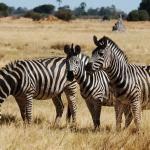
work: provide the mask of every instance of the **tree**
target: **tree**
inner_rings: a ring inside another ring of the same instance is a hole
[[[57,1],[59,5],[59,8],[62,2],[62,0],[57,0]]]
[[[59,9],[55,14],[56,17],[65,21],[68,21],[72,19],[72,14],[73,16],[72,12],[68,7],[64,6],[65,7],[60,7]]]
[[[85,2],[81,2],[80,7],[81,9],[85,11],[86,6],[87,6]]]
[[[55,6],[50,4],[44,4],[46,5],[41,5],[37,7],[34,8],[33,11],[39,13],[52,14],[54,12]]]
[[[147,11],[145,10],[139,10],[139,20],[141,21],[145,21],[149,20],[149,15]]]
[[[86,6],[86,3],[84,2],[82,2],[79,7],[75,8],[74,11],[75,16],[82,16],[87,14],[85,10]]]
[[[127,19],[129,21],[138,21],[139,19],[139,14],[138,10],[134,10],[132,11],[128,14]]]
[[[150,0],[142,0],[141,4],[140,2],[139,10],[146,10],[149,14],[150,16]]]
[[[0,16],[4,17],[2,16],[8,16],[9,14],[9,8],[6,4],[2,3],[0,3]]]

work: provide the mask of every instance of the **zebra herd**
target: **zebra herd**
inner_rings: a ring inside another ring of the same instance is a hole
[[[104,37],[98,40],[94,35],[93,39],[96,46],[95,50],[93,50],[91,58],[81,53],[81,49],[79,45],[65,45],[64,50],[66,57],[57,57],[33,60],[26,60],[16,61],[7,65],[0,70],[0,104],[10,95],[14,96],[19,107],[23,121],[24,121],[30,124],[32,121],[32,103],[33,99],[42,100],[51,98],[56,108],[56,116],[55,123],[58,124],[63,112],[64,106],[61,97],[62,92],[65,92],[68,102],[68,109],[66,118],[69,123],[72,116],[72,123],[76,125],[76,113],[77,109],[76,102],[77,82],[79,85],[81,94],[85,101],[91,115],[94,125],[94,129],[99,128],[100,124],[100,120],[101,106],[114,106],[116,117],[116,129],[119,130],[121,129],[122,114],[124,113],[125,119],[125,128],[128,128],[133,118],[137,129],[140,132],[141,122],[141,110],[145,109],[149,102],[150,98],[150,66],[139,66],[128,63],[127,55],[109,38],[104,36]]]

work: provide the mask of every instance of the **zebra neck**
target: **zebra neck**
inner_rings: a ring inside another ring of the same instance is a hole
[[[119,86],[119,87],[125,85],[127,81],[127,80],[128,64],[125,62],[117,60],[113,60],[110,67],[107,69],[106,68],[106,72],[112,85],[116,87]]]
[[[81,86],[85,83],[83,82],[88,82],[86,80],[88,76],[87,72],[85,71],[84,67],[81,67],[78,71],[78,72],[75,76],[75,77],[77,81],[81,88]]]

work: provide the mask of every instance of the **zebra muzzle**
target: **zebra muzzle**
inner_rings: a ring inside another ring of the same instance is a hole
[[[67,80],[69,81],[73,81],[74,79],[73,71],[68,71],[67,74]]]

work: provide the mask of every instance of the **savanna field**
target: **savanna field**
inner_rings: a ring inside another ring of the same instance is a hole
[[[59,129],[53,126],[55,118],[55,109],[52,100],[38,101],[34,100],[33,107],[33,125],[25,127],[21,118],[19,109],[13,97],[9,97],[2,105],[2,112],[3,116],[0,128],[0,150],[64,150],[90,150],[94,149],[99,150],[103,149],[106,150],[121,150],[145,150],[150,149],[150,110],[144,110],[142,117],[142,128],[143,134],[137,135],[135,132],[135,127],[133,121],[128,129],[120,132],[119,133],[115,131],[115,116],[114,109],[109,107],[103,107],[101,115],[101,130],[93,133],[93,125],[91,117],[83,99],[81,97],[78,91],[77,100],[78,111],[77,114],[77,128],[76,132],[70,130],[66,125],[66,119],[67,101],[65,95],[62,96],[65,108]],[[123,22],[128,30],[124,33],[120,33],[112,32],[111,30],[116,20],[108,22],[102,22],[99,20],[75,20],[67,23],[59,20],[53,20],[37,22],[27,19],[16,19],[6,18],[4,19],[0,19],[0,67],[14,60],[21,59],[32,59],[56,56],[65,56],[63,50],[64,45],[73,43],[81,46],[83,53],[90,55],[95,46],[92,39],[94,34],[95,35],[100,38],[105,35],[109,37],[118,44],[121,49],[127,54],[130,62],[143,65],[146,64],[150,64],[150,22],[135,22],[137,23]],[[123,121],[122,126],[125,125]]]

